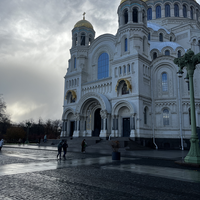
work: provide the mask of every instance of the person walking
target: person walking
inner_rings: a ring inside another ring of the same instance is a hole
[[[4,140],[2,139],[0,142],[0,152],[1,150],[2,149]]]
[[[85,139],[84,139],[81,144],[82,148],[82,153],[85,153],[86,148],[87,144]]]
[[[65,154],[66,156],[68,145],[66,140],[65,140],[63,145],[62,146],[64,154],[63,153],[63,158],[66,159]]]
[[[58,150],[57,159],[61,159],[62,145],[62,141],[60,141],[60,143],[58,145]],[[59,156],[60,156],[60,157],[59,158]]]

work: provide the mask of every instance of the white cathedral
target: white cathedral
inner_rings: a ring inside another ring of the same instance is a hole
[[[174,58],[181,57],[190,47],[196,54],[200,52],[200,6],[195,0],[163,0],[159,1],[153,0],[121,0],[117,13],[119,26],[116,35],[109,34],[105,34],[95,38],[95,30],[91,23],[84,18],[76,23],[72,31],[72,47],[70,51],[71,56],[65,77],[64,100],[62,120],[63,120],[63,128],[61,134],[61,138],[72,137],[101,137],[99,138],[118,137],[131,138],[148,146],[151,143],[160,148],[170,147],[171,148],[180,148],[181,138],[186,148],[191,136],[190,99],[189,83],[177,76],[178,67],[173,62]],[[194,86],[197,126],[200,126],[200,65],[195,69],[194,80]]]

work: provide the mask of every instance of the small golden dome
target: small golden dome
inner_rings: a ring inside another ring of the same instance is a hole
[[[93,29],[93,27],[91,23],[89,21],[85,20],[85,16],[86,14],[84,11],[83,16],[83,20],[78,21],[75,25],[74,28],[81,27],[85,27]]]

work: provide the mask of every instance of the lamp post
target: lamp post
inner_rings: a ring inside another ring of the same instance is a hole
[[[31,125],[31,123],[30,122],[26,122],[27,130],[27,135],[26,142],[28,145],[29,141],[28,139],[29,135],[29,129]]]
[[[180,79],[181,78],[183,73],[183,68],[186,67],[187,73],[187,75],[185,79],[187,82],[189,78],[190,93],[190,97],[191,117],[191,124],[192,132],[190,142],[191,144],[189,152],[185,158],[184,161],[187,163],[191,163],[200,164],[200,153],[199,140],[196,131],[196,120],[195,109],[194,92],[193,79],[194,71],[196,67],[196,65],[200,63],[200,53],[194,55],[194,53],[190,48],[185,54],[185,55],[179,58],[174,59],[174,63],[178,65],[179,69],[179,70],[177,73]]]

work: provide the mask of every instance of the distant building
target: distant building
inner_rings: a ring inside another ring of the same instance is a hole
[[[119,27],[116,35],[104,34],[95,39],[95,32],[92,24],[84,19],[76,23],[72,31],[72,47],[70,50],[71,55],[67,72],[65,76],[64,103],[62,119],[63,121],[63,129],[60,137],[94,137],[98,136],[104,138],[109,136],[114,137],[129,137],[147,144],[153,141],[161,148],[169,147],[172,148],[179,148],[181,135],[180,128],[182,128],[182,134],[184,139],[189,139],[191,135],[190,106],[189,84],[185,82],[184,78],[180,79],[177,76],[178,67],[173,63],[174,58],[184,55],[187,49],[191,48],[196,53],[200,52],[200,6],[195,0],[175,1],[162,1],[122,0],[118,8],[118,17]],[[194,81],[194,85],[196,108],[197,126],[200,126],[200,66],[195,70]]]

